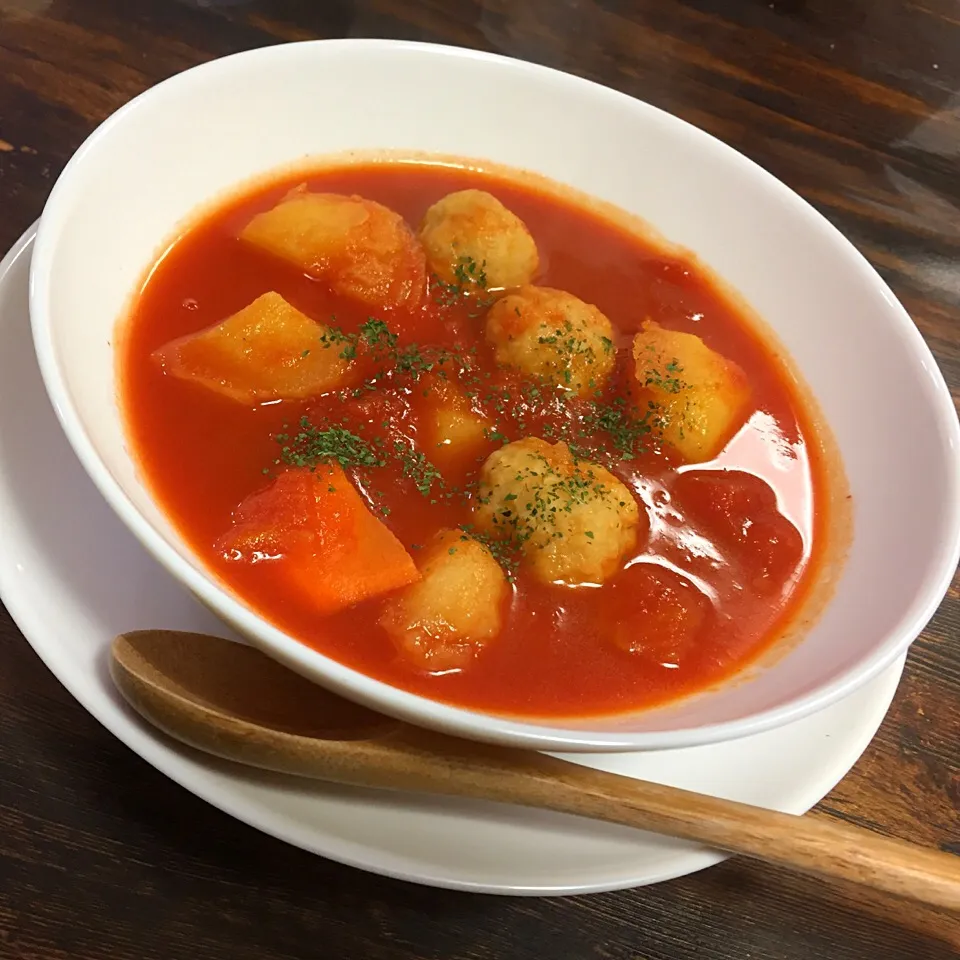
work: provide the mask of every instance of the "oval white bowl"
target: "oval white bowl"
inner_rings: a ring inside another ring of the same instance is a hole
[[[468,737],[543,749],[595,751],[672,748],[746,736],[797,719],[835,701],[874,677],[903,653],[935,611],[954,572],[960,551],[960,432],[953,404],[936,364],[908,315],[869,264],[823,217],[779,181],[729,147],[677,118],[610,89],[539,66],[461,49],[393,41],[344,40],[274,46],[207,63],[159,84],[118,111],[90,136],[60,176],[43,213],[31,271],[31,317],[37,354],[48,393],[73,449],[107,501],[151,553],[210,608],[268,653],[326,686],[389,714]],[[669,240],[689,249],[740,293],[774,330],[812,390],[839,444],[853,497],[855,531],[849,557],[833,598],[805,639],[773,663],[719,689],[634,715],[569,723],[518,721],[455,708],[395,689],[318,654],[267,623],[207,574],[143,486],[126,443],[115,392],[114,328],[147,267],[184,218],[243,181],[310,156],[382,148],[483,158],[540,173],[645,218]],[[485,109],[464,110],[464,102],[485,103]]]

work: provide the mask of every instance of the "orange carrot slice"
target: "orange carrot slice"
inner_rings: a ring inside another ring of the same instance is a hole
[[[371,512],[340,466],[332,464],[310,469],[295,469],[282,473],[269,487],[246,498],[235,511],[233,528],[218,541],[217,548],[228,561],[254,563],[270,560],[284,563],[286,575],[306,593],[320,614],[329,614],[399,588],[421,578],[410,555],[388,528]]]

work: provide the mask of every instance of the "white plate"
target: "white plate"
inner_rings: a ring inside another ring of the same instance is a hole
[[[224,627],[178,586],[140,546],[100,498],[63,438],[42,386],[31,344],[28,314],[28,277],[33,227],[0,263],[0,531],[0,597],[28,640],[54,674],[91,714],[145,760],[197,795],[252,826],[309,851],[374,872],[428,884],[472,891],[517,894],[572,894],[626,888],[677,877],[720,862],[723,856],[695,845],[571,817],[492,804],[338,788],[277,775],[264,774],[207,757],[160,736],[130,712],[113,689],[105,668],[110,639],[120,631],[149,627],[224,633]],[[873,737],[893,697],[904,664],[902,660],[848,698],[804,720],[749,738],[709,746],[654,753],[570,757],[588,765],[795,813],[807,811],[845,775]]]

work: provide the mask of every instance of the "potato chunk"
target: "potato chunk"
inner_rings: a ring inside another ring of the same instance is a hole
[[[417,667],[430,672],[440,672],[464,668],[501,630],[504,607],[510,592],[503,571],[486,547],[460,530],[448,528],[440,531],[417,559],[422,579],[388,600],[380,621],[401,654]]]
[[[702,339],[692,334],[668,330],[648,320],[634,339],[635,376],[639,386],[648,392],[652,401],[660,408],[664,439],[689,462],[704,461],[715,457],[745,419],[751,395],[746,375],[740,367],[705,345]]]
[[[180,338],[158,349],[154,354],[168,374],[186,380],[191,380],[241,403],[257,403],[270,400],[306,398],[338,388],[349,380],[349,362],[340,356],[340,352],[321,341],[330,329],[313,320],[289,304],[277,293],[270,291],[219,324],[199,333]]]
[[[426,271],[424,254],[412,231],[400,215],[378,203],[355,196],[308,192],[305,188],[298,188],[271,209],[255,216],[240,233],[241,240],[291,263],[297,268],[328,283],[334,292],[376,307],[415,307],[424,296]]]
[[[465,281],[477,281],[482,270],[484,276],[483,289],[490,290],[508,289],[529,283],[536,274],[539,264],[537,247],[525,224],[493,195],[482,190],[470,189],[449,194],[431,206],[426,212],[419,231],[419,237],[426,251],[428,266],[442,281],[463,286]]]
[[[473,410],[469,401],[457,385],[449,380],[430,375],[420,380],[426,395],[424,417],[420,428],[425,441],[424,448],[428,457],[441,466],[446,462],[472,456],[477,457],[482,453],[489,421],[481,414]]]
[[[608,318],[595,307],[566,292],[546,287],[525,286],[497,301],[488,311],[486,319],[486,339],[493,346],[497,363],[555,384],[575,395],[584,396],[603,386],[613,369],[615,362],[612,326]]]
[[[523,560],[537,579],[545,582],[582,583],[602,583],[618,569],[625,555],[636,546],[641,518],[637,503],[626,486],[601,466],[574,458],[565,443],[550,444],[538,438],[528,438],[505,445],[487,458],[481,470],[476,512],[477,527],[486,534],[514,542],[522,552]]]

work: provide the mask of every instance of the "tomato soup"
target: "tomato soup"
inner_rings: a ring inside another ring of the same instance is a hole
[[[212,574],[259,615],[334,660],[400,688],[455,705],[525,717],[597,716],[658,705],[733,677],[790,630],[821,564],[826,477],[812,425],[785,363],[692,258],[663,250],[622,221],[532,181],[443,164],[380,162],[321,168],[260,186],[207,213],[175,240],[151,270],[122,329],[119,386],[129,437],[144,478],[166,513]]]

